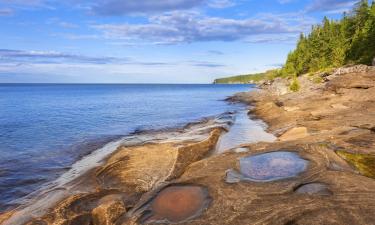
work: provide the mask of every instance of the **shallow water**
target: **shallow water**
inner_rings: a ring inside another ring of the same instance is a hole
[[[150,205],[149,214],[145,214],[141,219],[142,223],[148,224],[149,223],[181,223],[198,216],[206,209],[211,201],[211,199],[208,194],[208,192],[205,188],[198,186],[170,186],[161,191],[153,200]]]
[[[233,148],[242,144],[246,144],[258,142],[272,142],[276,140],[275,136],[265,131],[266,127],[265,123],[259,120],[254,120],[249,118],[247,109],[242,109],[235,114],[235,120],[229,131],[221,137],[218,143],[216,151],[217,153],[221,153]]]
[[[228,111],[234,111],[244,109],[242,105],[229,104],[222,100],[237,92],[250,90],[252,86],[248,85],[21,85],[12,85],[0,84],[0,187],[0,212],[19,204],[18,200],[54,180],[58,183],[64,183],[78,176],[89,166],[96,166],[104,156],[115,150],[119,143],[117,141],[135,132],[151,130],[161,130],[172,127],[181,127],[190,122],[200,120],[204,117],[212,117]],[[166,136],[151,134],[142,138],[132,137],[124,141],[130,143],[138,143],[153,138],[162,138]],[[81,161],[76,161],[96,150],[94,155]]]
[[[309,162],[299,157],[299,155],[295,153],[289,152],[277,151],[279,152],[273,152],[261,154],[258,155],[245,157],[240,159],[240,171],[244,178],[249,180],[256,181],[273,181],[288,178],[294,177],[298,175],[305,170]]]
[[[326,196],[328,195],[332,195],[332,192],[329,190],[328,185],[327,185],[323,183],[307,183],[309,184],[305,184],[298,187],[295,191],[298,194],[302,194],[319,195]]]

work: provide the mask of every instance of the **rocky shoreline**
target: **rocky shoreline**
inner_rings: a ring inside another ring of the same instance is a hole
[[[91,193],[74,195],[62,201],[49,213],[39,218],[34,218],[28,225],[47,224],[78,225],[183,224],[203,225],[284,224],[375,224],[375,81],[375,68],[361,66],[337,70],[330,74],[318,74],[298,77],[301,87],[298,92],[288,91],[288,81],[279,80],[263,85],[259,91],[248,93],[240,93],[229,100],[240,101],[253,105],[249,115],[258,117],[269,125],[268,131],[279,137],[277,141],[270,143],[245,144],[222,154],[211,154],[225,126],[213,126],[200,131],[204,138],[197,140],[184,140],[165,143],[151,143],[140,146],[123,147],[110,157],[106,163],[84,179],[94,187]],[[315,76],[322,78],[317,83]],[[10,224],[3,219],[3,224]]]

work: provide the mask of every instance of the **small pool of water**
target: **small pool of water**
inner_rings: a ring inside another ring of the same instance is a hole
[[[162,190],[152,201],[149,208],[148,213],[142,216],[140,220],[141,224],[151,224],[170,223],[172,224],[185,222],[189,220],[197,217],[203,213],[203,212],[208,206],[211,201],[206,188],[198,186],[171,186]]]
[[[265,123],[259,120],[250,119],[247,113],[246,109],[238,111],[235,115],[235,119],[234,123],[230,128],[229,132],[225,133],[220,139],[217,145],[216,152],[219,154],[243,144],[247,144],[259,142],[272,142],[276,140],[275,136],[265,131],[266,127]]]
[[[242,178],[241,180],[246,180],[263,182],[272,181],[293,177],[297,176],[302,172],[306,170],[308,162],[300,157],[295,153],[283,151],[273,152],[251,156],[245,157],[240,159],[240,174]]]
[[[295,191],[298,194],[303,194],[316,195],[320,195],[325,196],[332,195],[332,193],[329,189],[327,185],[323,183],[307,183],[309,184],[305,184],[298,187]]]

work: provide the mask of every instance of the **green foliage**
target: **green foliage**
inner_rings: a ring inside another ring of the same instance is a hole
[[[298,92],[300,89],[300,85],[298,79],[295,77],[289,87],[290,90],[294,92]]]
[[[267,71],[264,73],[252,74],[235,76],[224,78],[216,79],[213,83],[220,84],[237,83],[241,84],[250,83],[257,83],[261,81],[270,80],[272,80],[277,77],[281,76],[279,68],[274,70],[271,70]]]
[[[361,63],[371,65],[372,60],[375,56],[375,2],[369,5],[367,0],[361,0],[356,5],[350,15],[344,14],[342,19],[337,21],[329,19],[325,17],[322,24],[312,27],[310,34],[306,36],[301,33],[296,49],[289,54],[286,62],[280,73],[285,77],[291,77],[300,75],[305,73],[322,71],[328,68],[337,67],[348,64]]]
[[[313,83],[317,84],[322,83],[323,83],[323,78],[318,75],[319,76],[314,76],[312,79]]]

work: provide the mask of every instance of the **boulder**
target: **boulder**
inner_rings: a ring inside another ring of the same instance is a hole
[[[276,78],[268,88],[269,91],[273,94],[280,96],[288,93],[289,91],[289,83],[286,79],[280,78]]]

